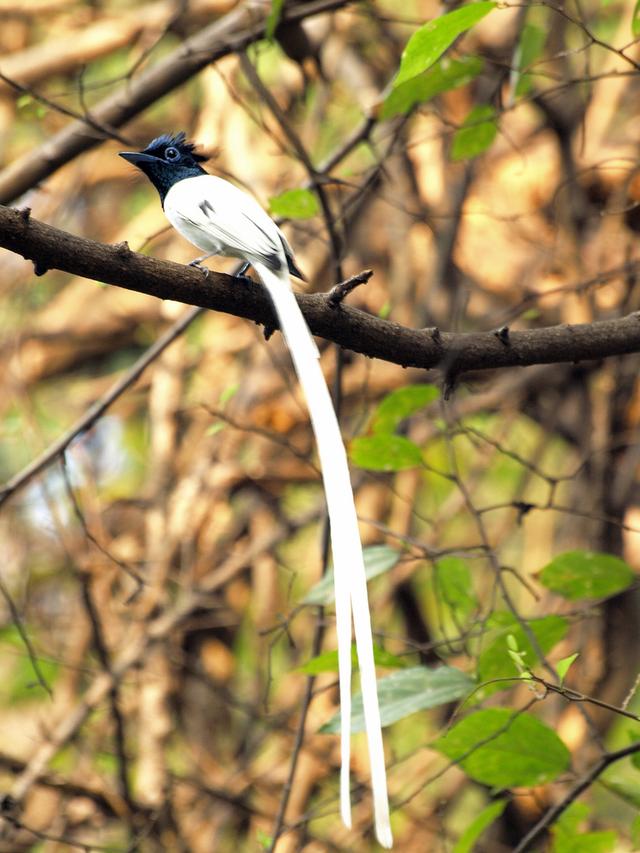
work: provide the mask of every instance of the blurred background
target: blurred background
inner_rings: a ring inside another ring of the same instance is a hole
[[[422,24],[456,8],[422,0],[285,4],[302,18],[296,25],[278,23],[278,4],[204,0],[124,3],[119,0],[0,0],[0,198],[67,232],[183,263],[196,251],[167,226],[153,186],[116,155],[165,132],[185,131],[210,158],[207,168],[251,191],[283,224],[311,293],[369,267],[374,277],[349,296],[349,304],[410,327],[459,332],[585,322],[622,316],[640,308],[637,241],[640,224],[638,21],[633,0],[525,4],[493,10],[455,41],[443,59],[411,85],[391,87],[407,40]],[[335,649],[333,614],[302,603],[323,572],[323,498],[308,419],[279,333],[266,343],[260,328],[224,313],[201,312],[108,408],[42,469],[0,498],[0,787],[7,792],[0,850],[373,850],[365,741],[356,738],[354,834],[338,821],[338,738],[317,732],[337,708],[335,660],[310,685],[303,668],[319,649]],[[493,642],[521,624],[552,616],[538,640],[552,662],[578,652],[567,683],[613,707],[638,713],[638,584],[617,595],[557,596],[536,580],[557,553],[582,549],[615,555],[637,572],[640,562],[638,356],[607,360],[480,372],[459,377],[446,402],[437,391],[396,425],[420,450],[422,463],[390,472],[354,452],[353,474],[363,540],[385,564],[370,588],[376,642],[389,656],[380,676],[403,666],[448,664],[480,680],[519,674],[505,652],[486,661]],[[52,270],[39,278],[21,256],[0,252],[0,475],[6,483],[61,437],[190,308]],[[407,717],[384,731],[398,851],[450,850],[495,794],[429,747],[454,710],[448,703]],[[572,751],[572,766],[549,785],[511,790],[505,808],[473,850],[510,850],[604,751],[638,739],[638,724],[613,711],[549,695],[534,711]],[[443,377],[357,356],[319,340],[325,376],[340,387],[345,441],[368,436],[382,399],[414,383],[440,385]],[[630,760],[613,765],[593,788],[573,826],[610,832],[601,849],[633,849],[631,829],[640,800],[640,773]],[[522,708],[532,693],[510,682],[481,694],[486,706]],[[293,747],[307,695],[303,745]],[[230,272],[232,262],[212,258],[211,267]],[[527,667],[542,667],[530,645]],[[294,787],[285,791],[295,757]]]

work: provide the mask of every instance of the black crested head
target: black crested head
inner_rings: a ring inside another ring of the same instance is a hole
[[[192,177],[207,174],[200,163],[208,159],[195,151],[195,145],[187,140],[184,131],[174,135],[170,134],[165,134],[152,140],[142,152],[119,152],[121,156],[141,170],[151,181],[158,191],[163,205],[166,194],[173,185],[179,181]]]
[[[200,154],[195,151],[196,145],[188,141],[184,132],[180,132],[174,135],[168,134],[164,134],[152,140],[144,150],[144,153],[151,154],[165,159],[167,151],[174,148],[178,153],[179,158],[186,162],[190,162],[197,163],[207,161],[206,157]],[[176,154],[171,154],[171,162],[177,161]]]

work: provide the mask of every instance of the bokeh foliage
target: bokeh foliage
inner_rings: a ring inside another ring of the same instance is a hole
[[[300,850],[372,850],[364,739],[356,735],[354,833],[339,825],[337,799],[336,664],[330,582],[322,577],[323,501],[308,422],[282,341],[229,315],[202,313],[110,408],[0,509],[0,771],[8,799],[0,850]],[[272,38],[251,39],[245,56],[233,51],[160,99],[124,128],[91,129],[101,141],[13,201],[69,232],[187,263],[195,253],[166,226],[156,195],[115,154],[163,132],[185,129],[211,157],[210,168],[251,190],[284,224],[311,290],[326,291],[340,278],[371,267],[373,279],[348,297],[354,305],[406,325],[456,331],[539,327],[622,316],[638,309],[638,13],[633,0],[513,6],[476,2],[443,11],[431,0],[374,0],[310,16],[303,31],[279,21],[286,3],[264,4]],[[456,377],[423,373],[345,353],[339,369],[333,348],[320,342],[326,375],[339,380],[367,560],[397,850],[514,850],[553,806],[564,803],[547,837],[553,851],[629,849],[638,835],[639,750],[593,773],[606,756],[640,743],[638,715],[640,515],[638,487],[638,358],[633,355],[600,363],[554,364]],[[6,482],[74,424],[187,308],[53,271],[39,278],[23,259],[2,251],[0,269],[2,375],[0,473]],[[75,113],[86,117],[205,27],[250,5],[226,0],[168,3],[2,2],[0,23],[0,154],[6,170],[34,149],[46,154]],[[571,790],[585,778],[582,799],[570,804]],[[329,206],[319,204],[318,175]],[[304,713],[305,736],[293,746]],[[310,175],[297,142],[316,171]]]

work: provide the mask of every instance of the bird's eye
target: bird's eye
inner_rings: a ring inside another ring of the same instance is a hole
[[[174,147],[168,147],[165,152],[165,159],[169,161],[175,161],[180,157],[178,150]]]

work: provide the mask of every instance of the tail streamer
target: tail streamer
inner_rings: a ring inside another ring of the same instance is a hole
[[[307,403],[320,459],[329,518],[333,559],[338,650],[341,727],[340,811],[344,824],[351,828],[351,810],[349,777],[351,720],[351,620],[352,616],[359,665],[367,741],[370,761],[376,836],[382,847],[391,848],[393,843],[390,822],[386,776],[365,569],[357,517],[346,452],[330,394],[319,363],[319,354],[291,288],[287,272],[277,273],[264,264],[253,261],[253,266],[271,297]]]

